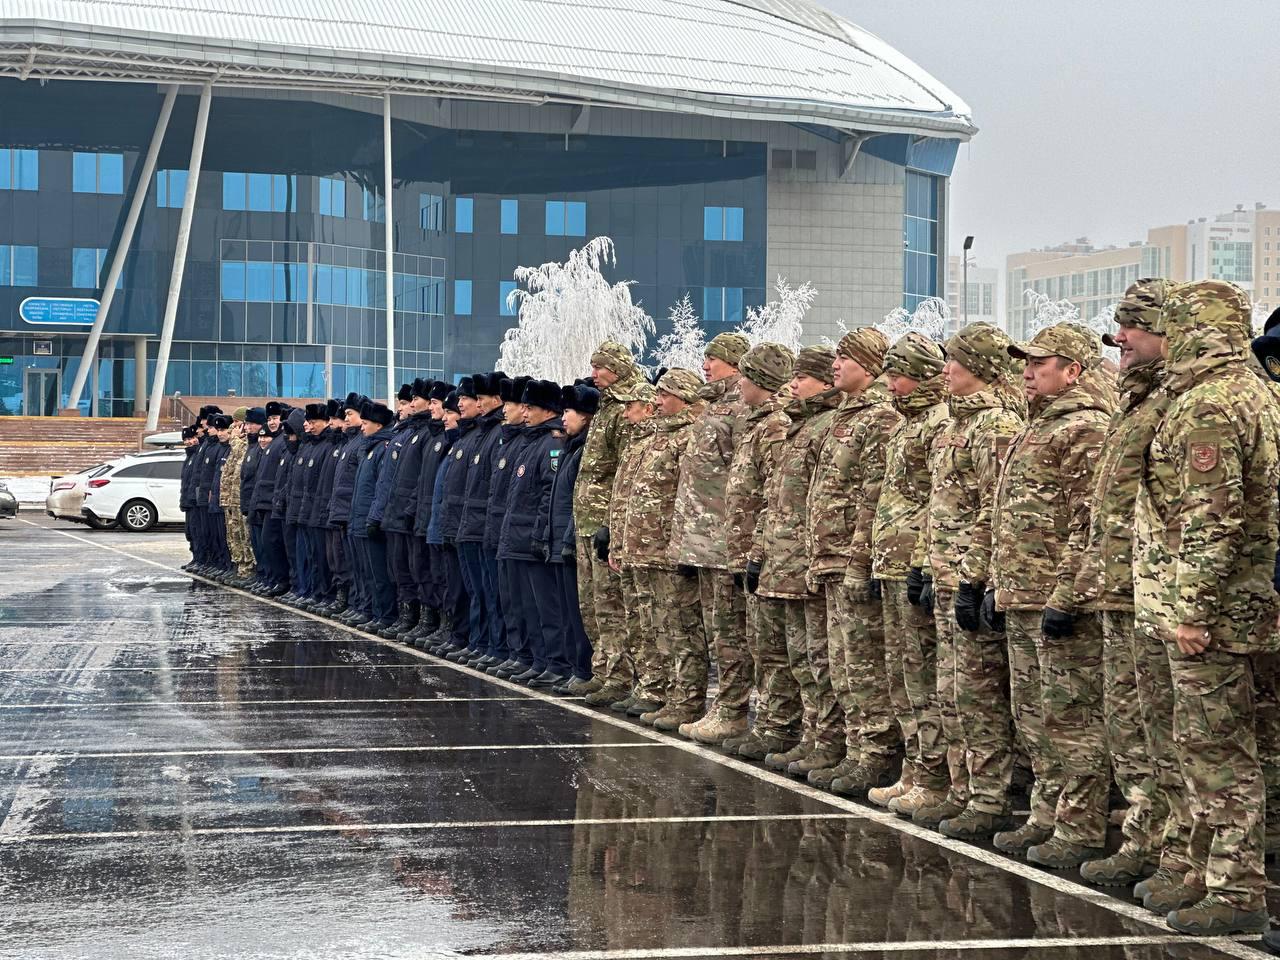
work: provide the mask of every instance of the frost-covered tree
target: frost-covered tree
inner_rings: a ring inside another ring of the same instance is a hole
[[[1081,321],[1079,309],[1067,299],[1053,300],[1046,295],[1033,290],[1025,290],[1024,295],[1033,310],[1033,316],[1027,325],[1026,334],[1028,340],[1043,328],[1059,323]]]
[[[882,332],[892,344],[908,332],[915,331],[939,343],[945,340],[951,320],[950,308],[945,301],[935,297],[922,299],[913,312],[908,312],[905,308],[895,307],[874,327]]]
[[[874,325],[877,330],[884,334],[890,344],[894,343],[911,330],[912,314],[902,307],[895,307],[885,315],[882,320]]]
[[[754,345],[766,341],[781,343],[796,352],[800,349],[803,330],[803,320],[817,294],[811,283],[807,282],[793,288],[786,278],[779,276],[775,282],[776,299],[758,308],[748,308],[744,322],[736,329]]]
[[[652,318],[631,299],[631,280],[611,284],[602,273],[603,266],[616,264],[613,241],[607,237],[596,237],[580,249],[571,251],[565,263],[550,262],[537,267],[519,266],[513,273],[518,286],[508,295],[508,306],[518,312],[517,324],[507,330],[500,348],[498,366],[511,376],[526,375],[568,383],[588,372],[591,354],[602,341],[613,339],[639,356],[655,328]]]
[[[1110,303],[1106,308],[1087,320],[1083,321],[1084,325],[1099,336],[1109,332],[1113,332],[1116,326],[1114,322],[1115,313],[1118,303]],[[1119,350],[1103,345],[1103,356],[1114,361],[1119,361]]]
[[[659,367],[683,368],[695,371],[701,371],[706,345],[705,332],[687,292],[681,299],[669,309],[669,319],[672,327],[671,332],[660,337],[653,353]]]

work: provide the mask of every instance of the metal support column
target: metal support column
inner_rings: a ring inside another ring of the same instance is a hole
[[[144,335],[134,338],[135,358],[135,395],[133,417],[142,416],[146,409],[148,392],[147,377],[147,350],[148,340]]]
[[[212,83],[206,83],[201,91],[192,146],[185,195],[176,239],[174,258],[162,327],[158,356],[148,407],[146,429],[151,432],[157,428],[171,348],[178,304],[194,213],[198,182],[202,166],[203,152],[212,92]]]
[[[384,93],[383,114],[384,156],[384,178],[385,264],[387,398],[388,405],[394,410],[397,389],[395,363],[394,316],[394,237],[391,120],[391,92]]]
[[[67,406],[68,411],[77,409],[89,372],[90,364],[96,356],[100,339],[126,259],[130,251],[133,237],[154,172],[160,148],[165,135],[177,94],[177,85],[170,85],[167,90],[127,215],[123,230],[104,283],[101,300],[83,352],[82,359],[70,391]]]

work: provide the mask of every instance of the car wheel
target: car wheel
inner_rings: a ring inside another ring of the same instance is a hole
[[[144,532],[151,529],[157,523],[157,513],[155,507],[150,503],[144,500],[132,500],[123,506],[118,517],[118,522],[122,528],[131,532]]]
[[[98,530],[104,530],[113,528],[117,526],[117,521],[114,519],[102,519],[90,516],[85,518],[86,524],[92,528]]]

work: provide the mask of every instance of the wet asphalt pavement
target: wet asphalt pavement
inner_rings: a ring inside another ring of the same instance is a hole
[[[66,525],[30,514],[0,529],[0,958],[118,957],[411,958],[491,956],[578,960],[683,957],[969,958],[973,960],[1261,957],[1244,942],[1185,940],[1128,900],[917,828],[873,808],[851,803],[569,700],[537,694],[189,576],[176,569],[187,557],[181,533],[127,534]]]

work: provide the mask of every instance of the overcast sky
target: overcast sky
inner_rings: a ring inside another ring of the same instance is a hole
[[[1280,0],[1070,0],[919,0],[873,3],[866,0],[818,0],[830,9],[887,41],[955,91],[970,107],[980,133],[962,147],[952,181],[950,248],[955,253],[964,234],[975,234],[975,261],[1003,269],[1006,254],[1084,236],[1099,244],[1144,239],[1147,228],[1227,211],[1239,203],[1280,204]]]

